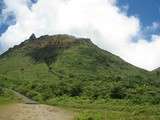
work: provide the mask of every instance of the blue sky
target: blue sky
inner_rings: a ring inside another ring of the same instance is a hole
[[[128,62],[134,65],[148,70],[152,70],[160,66],[160,25],[160,0],[0,0],[0,53],[4,52],[9,48],[15,45],[19,44],[26,39],[28,39],[31,34],[35,33],[37,37],[47,34],[53,35],[54,34],[69,34],[73,35],[77,37],[85,37],[90,38],[97,45],[102,48],[119,56]]]
[[[160,0],[118,0],[118,5],[122,7],[124,6],[128,6],[129,7],[128,10],[128,15],[135,15],[139,17],[141,21],[144,26],[152,25],[152,23],[156,21],[159,22],[160,22]]]
[[[123,11],[123,9],[127,9],[127,14],[128,16],[132,16],[133,15],[138,17],[141,23],[143,28],[142,28],[145,35],[144,37],[149,39],[148,40],[148,41],[152,40],[150,39],[152,34],[160,34],[160,0],[118,0],[117,6],[118,5]],[[148,28],[146,31],[146,28],[153,25],[153,23],[155,23],[159,24],[157,28],[153,30],[152,28],[148,30]]]

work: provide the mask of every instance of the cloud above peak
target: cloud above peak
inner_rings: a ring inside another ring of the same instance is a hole
[[[33,33],[39,36],[46,34],[57,34],[62,33],[74,35],[78,37],[87,37],[92,39],[92,41],[100,47],[113,53],[119,56],[124,59],[128,62],[139,67],[149,70],[151,70],[160,66],[160,47],[158,46],[160,43],[160,36],[157,34],[152,34],[150,39],[145,39],[143,27],[140,20],[135,16],[127,16],[126,11],[121,10],[117,5],[115,0],[55,0],[51,1],[47,0],[40,0],[30,8],[28,6],[28,0],[4,0],[7,6],[6,10],[14,12],[16,16],[16,24],[9,27],[7,31],[0,37],[0,42],[1,46],[5,46],[5,50],[10,47],[21,42],[29,37]],[[146,29],[154,29],[158,26],[155,22],[152,27],[151,26]],[[136,38],[136,43],[132,40]]]

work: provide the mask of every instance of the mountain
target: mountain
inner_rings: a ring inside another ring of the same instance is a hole
[[[92,99],[97,99],[101,98],[106,99],[126,99],[131,100],[137,102],[140,100],[144,102],[150,102],[155,104],[159,103],[160,99],[159,88],[160,86],[158,77],[154,74],[144,70],[136,67],[126,62],[117,56],[116,56],[111,53],[101,49],[92,43],[90,39],[82,38],[77,38],[73,36],[67,35],[59,35],[49,36],[47,35],[36,38],[34,34],[30,38],[19,45],[15,46],[0,56],[0,86],[5,88],[12,89],[35,100],[44,102],[49,100],[55,97],[63,96],[76,97],[86,97]]]

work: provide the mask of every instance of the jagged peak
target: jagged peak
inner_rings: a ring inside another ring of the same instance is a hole
[[[33,32],[32,35],[28,38],[31,40],[35,40],[36,38],[35,34]]]
[[[36,48],[44,48],[48,46],[54,46],[60,48],[67,48],[73,45],[80,44],[87,44],[91,46],[92,45],[94,45],[90,39],[88,38],[78,38],[74,36],[66,34],[62,34],[50,35],[44,35],[37,38],[35,34],[34,33],[29,37],[30,38],[26,40],[21,43],[21,44],[13,46],[12,48],[9,48],[9,50],[2,54],[4,55],[18,48],[18,49],[21,48],[25,48],[29,49]]]
[[[38,38],[36,38],[36,41],[30,42],[30,45],[33,47],[37,48],[41,47],[40,48],[48,46],[52,46],[53,44],[53,46],[64,47],[68,47],[74,44],[82,43],[86,44],[90,44],[92,43],[90,39],[86,38],[78,38],[74,36],[65,34],[58,34],[54,35],[45,35],[41,36]]]

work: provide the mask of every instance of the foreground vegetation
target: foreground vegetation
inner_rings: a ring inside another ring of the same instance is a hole
[[[148,104],[138,105],[126,100],[109,100],[101,99],[93,101],[86,98],[80,98],[78,97],[76,98],[64,96],[62,97],[56,98],[48,101],[45,104],[62,107],[70,111],[73,111],[75,114],[75,119],[73,120],[159,120],[160,118],[160,105],[152,105]],[[3,105],[5,105],[13,102],[10,97],[2,97],[1,95],[0,100],[0,106]]]
[[[47,104],[57,106],[64,107],[68,109],[70,109],[76,112],[77,114],[78,115],[74,118],[77,120],[122,120],[159,120],[160,118],[160,105],[143,104],[139,105],[127,100],[115,100],[111,99],[105,100],[107,99],[92,100],[85,98],[80,98],[78,97],[76,98],[64,96],[64,97],[55,98],[51,100],[48,101]]]
[[[5,89],[0,88],[0,106],[3,105],[10,104],[15,102],[18,101],[18,100],[14,94],[12,92]]]
[[[6,97],[4,97],[0,96],[0,105],[4,105],[10,103],[11,103],[12,100],[10,98]]]

